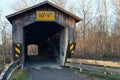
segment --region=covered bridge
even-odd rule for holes
[[[45,1],[41,3],[23,10],[10,15],[6,16],[12,25],[13,52],[13,59],[15,60],[19,59],[23,65],[25,65],[33,63],[42,63],[46,64],[51,63],[59,65],[64,65],[65,61],[67,57],[71,57],[72,56],[70,55],[75,53],[76,32],[76,23],[80,21],[82,19],[67,11],[48,1]],[[30,46],[31,44],[33,45],[34,43],[34,46]],[[33,52],[29,52],[32,50],[33,50]]]

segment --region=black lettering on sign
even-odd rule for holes
[[[51,12],[46,14],[47,13],[43,12],[38,15],[42,18],[45,17],[49,17],[53,14]]]
[[[45,12],[41,13],[38,15],[43,18],[45,16]]]
[[[36,20],[55,20],[55,13],[52,11],[37,11],[36,16]]]
[[[48,13],[47,15],[49,18],[51,14],[52,16],[52,13]]]

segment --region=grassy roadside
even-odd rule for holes
[[[100,78],[102,80],[120,80],[120,75],[114,75],[108,74],[106,75],[102,73],[94,72],[89,72],[86,71],[82,72],[84,74],[89,76],[87,77],[93,77]]]
[[[26,71],[24,70],[19,71],[14,77],[13,80],[28,80],[28,75]]]
[[[120,80],[120,75],[116,75],[106,74],[106,75],[102,73],[98,72],[91,72],[87,71],[79,72],[79,69],[71,69],[77,72],[78,73],[86,75],[90,80]]]

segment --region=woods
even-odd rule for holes
[[[0,32],[1,36],[0,34],[1,37],[0,41],[1,39],[0,50],[0,57],[3,56],[3,62],[2,62],[5,66],[6,62],[6,55],[11,55],[11,50],[12,52],[11,48],[12,50],[12,44],[11,39],[12,41],[12,35],[10,29],[11,28],[7,26],[9,26],[8,22],[3,20],[2,16],[2,12],[0,12]]]
[[[108,60],[119,60],[120,54],[120,37],[119,30],[120,32],[119,19],[119,6],[120,4],[118,4],[119,0],[116,0],[116,2],[105,0],[96,0],[96,13],[95,17],[91,18],[91,20],[87,20],[87,18],[90,19],[90,17],[94,15],[94,11],[92,12],[89,7],[85,8],[86,7],[82,7],[83,19],[82,25],[80,27],[84,28],[81,34],[78,29],[78,33],[77,40],[76,53],[76,57],[85,58],[93,59]],[[114,8],[110,8],[111,5]],[[115,12],[110,12],[113,11],[114,11],[115,9]],[[113,17],[116,16],[117,16],[117,18]],[[85,5],[85,1],[81,1],[84,2]],[[91,16],[90,14],[91,12],[92,14]],[[89,2],[87,5],[87,7],[89,3],[90,4]],[[88,24],[86,23],[89,22]],[[91,7],[93,7],[92,5]],[[90,13],[89,12],[90,9]],[[79,28],[79,25],[78,26]]]

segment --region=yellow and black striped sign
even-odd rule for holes
[[[71,41],[69,43],[69,49],[72,54],[75,54],[75,42]]]
[[[14,49],[15,55],[14,53],[15,58],[19,58],[21,53],[21,43],[15,43],[14,45]]]
[[[71,58],[72,54],[75,54],[75,47],[76,43],[72,41],[70,41],[68,42],[67,53],[65,59],[66,62],[67,58]]]

